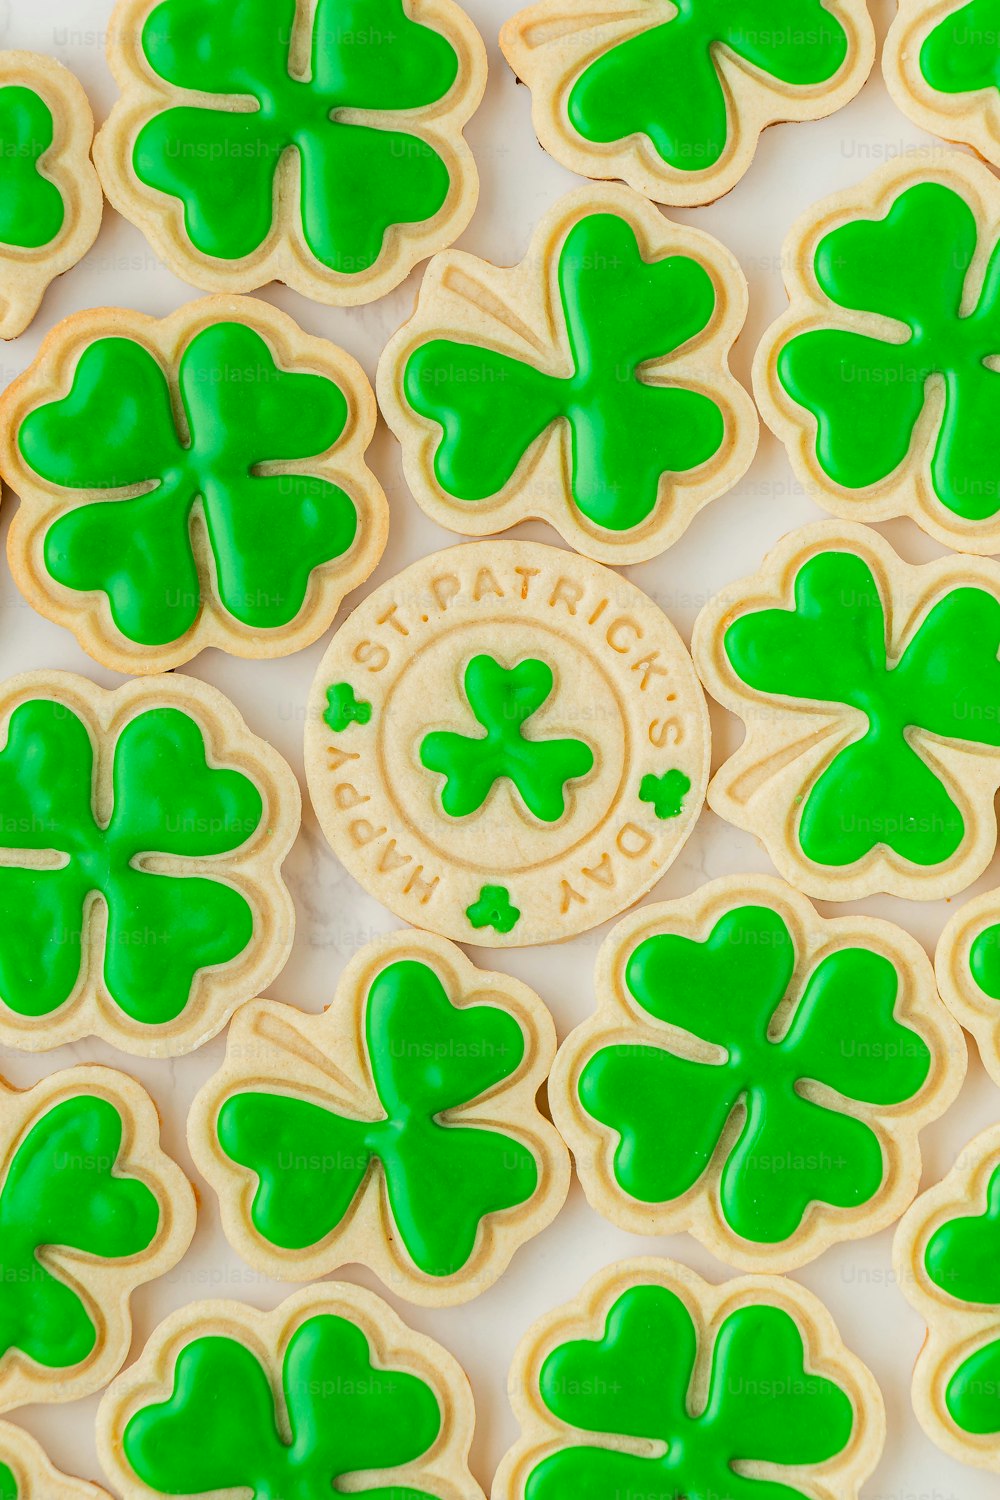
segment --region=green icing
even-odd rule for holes
[[[968,274],[981,249],[975,214],[966,199],[944,184],[927,182],[901,192],[884,219],[855,219],[825,236],[817,247],[814,269],[819,286],[835,306],[890,319],[907,329],[902,342],[837,328],[820,328],[794,336],[778,353],[777,378],[793,400],[817,419],[816,457],[825,475],[850,491],[881,483],[907,460],[928,395],[927,382],[935,375],[944,383],[944,409],[929,469],[934,493],[944,507],[965,521],[985,520],[1000,511],[997,429],[1000,424],[1000,373],[985,362],[1000,355],[1000,249],[994,244],[974,309],[962,312]]]
[[[0,243],[25,249],[39,249],[52,242],[62,230],[66,209],[59,189],[39,171],[39,160],[53,144],[53,120],[51,111],[43,99],[29,87],[8,84],[0,90]]]
[[[640,801],[651,804],[658,820],[666,820],[679,816],[683,808],[684,800],[691,788],[690,778],[684,773],[676,769],[671,769],[659,777],[649,774],[642,777],[638,794]]]
[[[719,405],[702,392],[647,378],[642,366],[679,351],[708,327],[717,308],[713,278],[698,261],[679,255],[644,261],[631,223],[612,214],[592,214],[572,226],[559,253],[557,286],[574,372],[565,379],[483,346],[438,338],[422,345],[409,356],[402,381],[410,407],[443,428],[433,465],[441,488],[462,501],[480,501],[504,489],[531,444],[559,419],[568,422],[571,451],[569,482],[573,503],[589,521],[615,532],[639,526],[655,509],[662,475],[695,469],[719,452],[726,426]]]
[[[18,1500],[19,1488],[17,1481],[9,1466],[0,1461],[0,1500]]]
[[[816,1081],[846,1098],[878,1107],[901,1104],[919,1092],[930,1071],[930,1054],[922,1038],[894,1018],[900,979],[889,959],[867,949],[845,948],[827,956],[810,972],[788,1028],[777,1040],[770,1033],[792,982],[797,961],[792,938],[780,914],[767,907],[744,906],[721,916],[705,943],[666,933],[642,941],[626,963],[626,987],[650,1018],[724,1049],[725,1061],[706,1063],[674,1051],[669,1031],[654,1045],[612,1045],[597,1051],[580,1074],[579,1097],[585,1111],[619,1135],[613,1174],[622,1190],[640,1202],[665,1203],[679,1198],[696,1184],[712,1160],[736,1107],[745,1110],[739,1134],[728,1143],[718,1191],[724,1220],[736,1234],[756,1243],[776,1243],[794,1235],[814,1201],[849,1210],[870,1201],[883,1185],[885,1169],[879,1136],[864,1120],[806,1096],[802,1084]]]
[[[945,862],[959,849],[965,835],[964,820],[942,777],[911,738],[914,728],[959,743],[999,747],[1000,735],[996,706],[1000,698],[1000,602],[982,588],[954,587],[931,606],[894,665],[887,660],[885,609],[868,563],[850,552],[829,551],[813,556],[800,567],[795,580],[795,609],[762,609],[740,616],[725,632],[724,650],[737,676],[757,692],[855,708],[866,717],[867,729],[834,752],[805,794],[796,833],[804,855],[818,865],[843,867],[863,858],[874,848],[885,845],[916,866],[929,867]]]
[[[347,552],[356,537],[357,515],[351,499],[337,486],[307,473],[260,473],[264,465],[315,456],[333,446],[344,431],[349,407],[341,388],[323,376],[280,370],[268,343],[254,330],[240,323],[216,323],[197,333],[184,351],[179,364],[179,412],[175,415],[167,375],[146,347],[128,338],[104,337],[83,349],[67,397],[32,410],[19,427],[18,444],[25,460],[46,482],[74,492],[72,505],[49,527],[44,540],[44,564],[54,579],[71,590],[104,592],[116,627],[131,641],[154,647],[176,641],[194,626],[203,605],[192,540],[192,512],[199,501],[214,563],[214,587],[232,618],[254,629],[279,628],[292,622],[303,606],[313,570]],[[140,494],[87,503],[86,491],[137,489]]]
[[[973,0],[949,14],[931,30],[921,47],[919,60],[921,72],[931,88],[943,93],[958,94],[1000,87],[1000,0]]]
[[[270,1377],[252,1350],[228,1336],[205,1336],[188,1343],[177,1356],[172,1394],[167,1401],[142,1407],[128,1420],[123,1439],[124,1454],[136,1475],[157,1494],[190,1496],[233,1491],[249,1492],[257,1500],[315,1500],[341,1492],[340,1478],[417,1463],[434,1445],[442,1428],[442,1415],[435,1392],[414,1374],[376,1364],[363,1331],[344,1317],[323,1313],[304,1320],[288,1341],[281,1370],[281,1389],[290,1438],[282,1436]],[[352,1482],[350,1492],[372,1500],[432,1500],[425,1492],[404,1484],[359,1488]]]
[[[0,1354],[15,1348],[39,1365],[56,1371],[76,1366],[92,1353],[97,1337],[94,1315],[75,1288],[71,1274],[55,1271],[46,1253],[49,1247],[60,1247],[104,1260],[134,1256],[149,1248],[159,1230],[160,1210],[156,1199],[145,1183],[119,1173],[118,1159],[123,1139],[123,1122],[116,1107],[102,1098],[82,1095],[59,1102],[36,1120],[15,1152],[0,1190]]]
[[[713,1341],[704,1394],[692,1401],[699,1336],[690,1314],[676,1293],[657,1285],[637,1285],[623,1292],[610,1310],[601,1339],[566,1342],[546,1357],[539,1376],[542,1402],[559,1422],[582,1433],[608,1434],[658,1445],[661,1453],[639,1453],[633,1440],[626,1447],[588,1446],[570,1433],[529,1473],[524,1500],[610,1500],[614,1496],[662,1500],[789,1500],[814,1492],[809,1475],[802,1475],[808,1490],[736,1471],[735,1464],[768,1463],[806,1468],[836,1457],[850,1442],[855,1422],[851,1399],[837,1384],[806,1368],[802,1332],[788,1311],[765,1303],[739,1307],[724,1318]]]
[[[930,1237],[925,1252],[925,1267],[930,1280],[956,1300],[979,1306],[1000,1304],[1000,1167],[992,1175],[987,1192],[987,1205],[984,1214],[959,1216],[942,1224]],[[984,1344],[961,1362],[947,1384],[945,1400],[949,1413],[960,1428],[975,1435],[1000,1433],[1000,1338]]]
[[[246,1090],[229,1097],[220,1112],[216,1131],[227,1156],[256,1173],[259,1181],[252,1207],[253,1225],[267,1241],[289,1250],[318,1244],[338,1228],[365,1183],[373,1160],[380,1163],[395,1229],[415,1265],[428,1276],[455,1275],[471,1258],[483,1218],[527,1202],[538,1186],[538,1168],[532,1151],[501,1131],[463,1124],[454,1114],[517,1072],[525,1053],[525,1039],[516,1018],[494,1006],[455,1007],[434,971],[419,961],[402,960],[389,965],[373,981],[366,1000],[364,1030],[372,1082],[383,1117],[370,1122],[340,1115],[333,1107],[286,1094]]]
[[[472,927],[476,929],[490,927],[503,934],[509,933],[515,927],[521,916],[521,911],[512,904],[509,890],[503,886],[490,884],[482,886],[478,899],[466,909],[466,915]]]
[[[981,990],[992,999],[1000,1000],[1000,924],[994,924],[985,928],[973,941],[970,948],[969,960],[972,977]]]
[[[373,708],[369,702],[357,699],[353,687],[347,683],[339,683],[330,686],[327,691],[328,706],[323,717],[328,726],[336,733],[342,732],[353,723],[363,726],[370,722]]]
[[[530,813],[544,822],[557,822],[565,812],[565,784],[588,774],[594,765],[594,752],[584,741],[571,738],[529,739],[522,726],[552,695],[555,677],[548,663],[530,658],[507,670],[491,656],[479,655],[470,660],[464,675],[465,696],[476,719],[486,732],[484,736],[468,736],[446,731],[434,731],[423,737],[418,753],[423,766],[446,777],[440,800],[447,816],[460,818],[482,807],[497,780],[506,777],[513,782]]]
[[[733,128],[731,108],[717,67],[721,51],[734,55],[757,73],[794,88],[811,88],[832,80],[846,62],[848,48],[845,30],[820,0],[676,0],[677,14],[599,52],[574,82],[567,101],[568,120],[581,137],[596,144],[622,143],[634,135],[645,136],[668,167],[686,173],[714,167],[727,151]],[[663,7],[647,7],[655,16]]]
[[[227,106],[183,104],[157,112],[139,131],[132,149],[132,167],[142,183],[181,201],[188,238],[200,253],[226,261],[252,255],[268,238],[274,225],[276,173],[283,154],[295,152],[299,216],[305,244],[321,264],[340,274],[358,274],[376,263],[391,227],[429,220],[441,209],[449,193],[450,175],[442,158],[407,126],[448,94],[458,77],[457,53],[442,34],[411,19],[402,0],[318,0],[313,17],[308,75],[293,73],[290,47],[298,29],[295,0],[166,0],[150,12],[142,31],[142,49],[152,71],[179,89],[229,97]]]
[[[99,894],[108,908],[102,972],[112,999],[131,1019],[148,1024],[167,1023],[184,1011],[198,970],[234,960],[253,936],[253,914],[245,897],[220,879],[201,874],[159,874],[142,867],[147,854],[199,859],[237,849],[256,831],[264,812],[261,796],[253,782],[237,771],[209,767],[202,730],[188,715],[174,708],[153,708],[132,719],[116,738],[113,760],[113,807],[106,827],[97,821],[93,804],[94,748],[86,726],[65,703],[37,698],[20,705],[11,716],[7,741],[0,756],[0,878],[0,999],[17,1014],[36,1017],[54,1013],[71,996],[81,975],[83,918],[90,898]],[[35,869],[11,862],[11,851],[53,851],[62,862]]]

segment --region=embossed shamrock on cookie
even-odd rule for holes
[[[729,822],[758,836],[783,877],[813,898],[850,901],[878,892],[925,900],[952,896],[972,884],[991,860],[998,840],[994,799],[1000,780],[1000,566],[986,559],[952,555],[922,566],[906,565],[871,528],[827,522],[788,534],[766,558],[759,573],[726,589],[702,611],[695,628],[692,652],[710,695],[744,719],[746,740],[716,774],[707,793],[710,806]]]
[[[939,940],[936,957],[937,980],[941,995],[962,1026],[974,1036],[984,1064],[994,1081],[1000,1086],[1000,890],[992,890],[963,905],[952,917]]]
[[[95,1484],[71,1477],[57,1470],[37,1442],[27,1433],[10,1423],[0,1422],[0,1500],[111,1500],[106,1492]]]
[[[712,1285],[678,1262],[650,1259],[613,1265],[592,1280],[578,1299],[535,1322],[517,1352],[507,1388],[522,1434],[500,1465],[491,1500],[545,1500],[605,1496],[689,1497],[694,1500],[854,1500],[879,1459],[886,1434],[881,1394],[869,1370],[844,1346],[830,1315],[817,1298],[793,1282],[759,1276]]]
[[[414,264],[458,237],[476,208],[479,178],[462,131],[482,98],[486,77],[486,50],[470,19],[452,0],[284,0],[119,0],[111,18],[107,57],[123,94],[95,141],[95,158],[107,196],[144,234],[172,271],[208,291],[249,291],[279,279],[320,303],[354,305],[380,297],[404,279]]]
[[[613,0],[589,9],[574,0],[541,0],[510,19],[501,30],[500,45],[516,76],[532,90],[532,121],[541,145],[568,169],[590,178],[621,179],[654,201],[681,206],[710,203],[733,188],[751,165],[761,131],[775,123],[818,119],[839,110],[857,94],[872,70],[876,40],[865,0],[648,0],[638,7],[633,0]]]
[[[486,946],[522,946],[565,939],[617,914],[645,894],[675,859],[700,812],[708,773],[709,729],[705,704],[688,655],[669,621],[652,601],[620,576],[572,553],[530,542],[473,542],[421,559],[371,594],[338,631],[316,674],[307,712],[305,769],[316,814],[335,852],[360,883],[400,917],[445,937]]]
[[[216,297],[190,304],[161,321],[119,308],[77,313],[54,328],[33,364],[0,398],[0,470],[22,499],[7,540],[11,567],[20,589],[39,612],[73,630],[85,650],[108,667],[130,673],[168,670],[212,645],[245,657],[274,657],[301,649],[328,628],[345,594],[367,578],[383,553],[388,525],[387,499],[363,459],[377,420],[374,395],[360,366],[338,347],[305,334],[290,318],[256,299]]]
[[[898,0],[898,13],[888,34],[883,54],[883,69],[888,89],[899,108],[920,126],[946,139],[970,145],[995,167],[1000,167],[1000,0]]]
[[[108,692],[72,674],[37,671],[0,684],[0,1042],[39,1051],[94,1033],[135,1054],[170,1056],[190,1051],[220,1030],[238,1004],[257,994],[282,969],[291,947],[295,912],[279,871],[299,826],[300,796],[294,774],[274,750],[252,734],[227,698],[205,683],[177,675],[137,681]]]
[[[475,1418],[472,1393],[462,1369],[442,1347],[407,1327],[377,1296],[351,1284],[304,1289],[267,1314],[235,1302],[203,1301],[175,1312],[155,1331],[140,1359],[108,1389],[97,1414],[100,1462],[123,1500],[153,1500],[164,1495],[209,1496],[238,1491],[259,1500],[309,1500],[335,1491],[384,1500],[485,1500],[467,1465]]]
[[[843,518],[877,521],[905,514],[949,547],[987,555],[1000,551],[1000,187],[990,170],[966,156],[944,151],[886,166],[859,185],[814,206],[795,225],[783,250],[790,309],[765,333],[754,363],[754,387],[763,418],[786,445],[796,473],[823,507]]]
[[[546,519],[578,550],[598,560],[622,564],[652,557],[674,542],[701,508],[737,483],[754,457],[758,428],[755,406],[729,371],[728,354],[746,315],[747,285],[735,259],[716,241],[697,230],[672,224],[643,199],[621,187],[587,188],[568,195],[540,222],[524,262],[507,270],[456,251],[435,256],[425,275],[416,312],[383,351],[377,384],[380,408],[402,444],[409,489],[432,518],[467,535],[486,535],[533,516]]]

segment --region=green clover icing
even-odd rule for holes
[[[53,118],[50,108],[35,91],[19,84],[0,87],[0,243],[25,249],[39,249],[51,243],[61,231],[65,218],[65,205],[57,186],[40,172],[39,160],[53,144]]]
[[[293,64],[290,45],[298,30],[296,0],[166,0],[151,12],[142,30],[142,51],[151,70],[171,86],[226,98],[227,105],[184,104],[159,111],[138,133],[132,149],[132,166],[141,183],[182,201],[187,235],[200,253],[223,260],[238,260],[255,252],[273,231],[277,166],[286,152],[294,152],[301,231],[310,252],[323,265],[341,274],[357,274],[374,265],[393,226],[428,221],[442,208],[450,189],[450,172],[439,154],[406,127],[417,111],[436,105],[451,89],[458,75],[458,56],[444,36],[410,18],[402,0],[318,0],[313,17],[308,65]]]
[[[844,867],[884,844],[915,865],[929,867],[947,861],[961,845],[966,832],[964,818],[942,778],[910,735],[913,729],[969,745],[1000,746],[996,706],[1000,698],[1000,602],[982,588],[954,587],[930,608],[893,666],[887,660],[885,608],[868,562],[848,551],[816,554],[801,566],[795,580],[795,609],[762,609],[742,615],[725,631],[724,651],[738,678],[758,692],[854,708],[866,717],[868,729],[835,751],[807,791],[795,833],[804,855],[818,865]]]
[[[43,1367],[62,1370],[75,1366],[91,1355],[98,1337],[94,1313],[75,1288],[71,1274],[54,1270],[46,1252],[55,1246],[107,1261],[137,1255],[151,1246],[160,1226],[160,1206],[144,1182],[121,1174],[117,1164],[123,1141],[123,1122],[117,1108],[105,1099],[84,1095],[63,1100],[38,1117],[14,1153],[0,1192],[0,1354],[16,1349]]]
[[[557,420],[568,422],[571,445],[570,487],[574,503],[589,521],[613,531],[625,531],[642,523],[656,507],[661,475],[694,470],[719,452],[726,423],[717,402],[701,392],[675,384],[652,383],[641,367],[679,350],[708,327],[716,309],[716,292],[710,273],[697,261],[681,254],[650,262],[643,259],[632,225],[607,213],[587,216],[570,230],[559,254],[557,286],[573,365],[573,374],[565,379],[479,345],[436,339],[417,348],[408,358],[403,377],[405,397],[415,411],[440,424],[444,432],[434,459],[436,477],[447,494],[464,501],[480,501],[504,489],[529,446]]]
[[[658,820],[666,820],[679,816],[682,810],[684,800],[691,788],[690,777],[677,769],[671,769],[659,777],[649,774],[642,777],[638,794],[640,801],[651,804]]]
[[[375,978],[366,1000],[364,1030],[371,1076],[382,1117],[371,1122],[342,1116],[332,1108],[285,1094],[246,1091],[229,1097],[219,1113],[216,1133],[227,1156],[258,1174],[259,1183],[252,1207],[253,1225],[268,1242],[290,1250],[315,1245],[332,1233],[347,1215],[375,1160],[381,1164],[389,1205],[398,1235],[415,1265],[428,1276],[442,1277],[457,1273],[472,1256],[482,1219],[527,1202],[538,1186],[538,1165],[530,1149],[497,1130],[462,1124],[457,1112],[516,1073],[525,1055],[525,1038],[515,1017],[493,1006],[455,1007],[434,971],[415,959],[391,963]]]
[[[473,928],[480,929],[490,927],[499,932],[505,934],[513,930],[520,918],[522,912],[512,904],[509,890],[505,886],[487,884],[482,886],[479,897],[466,911],[466,915]]]
[[[975,938],[970,946],[969,959],[970,972],[977,985],[989,998],[1000,1001],[1000,924],[992,924],[981,931]]]
[[[932,88],[942,93],[958,94],[992,88],[1000,89],[1000,50],[997,40],[1000,35],[1000,0],[973,0],[943,19],[928,35],[922,45],[919,59],[921,74]]]
[[[964,312],[963,301],[968,274],[980,251],[977,219],[965,198],[941,183],[925,182],[902,191],[883,220],[852,220],[821,239],[813,266],[819,286],[835,306],[889,318],[907,328],[903,341],[834,328],[815,329],[793,337],[779,351],[777,377],[791,398],[817,419],[816,456],[821,469],[834,483],[852,491],[885,481],[907,458],[928,397],[927,380],[936,375],[944,382],[944,408],[930,466],[932,488],[941,505],[966,521],[983,520],[1000,511],[996,434],[1000,416],[1000,373],[985,362],[1000,355],[1000,247],[994,244],[974,309]]]
[[[238,849],[259,826],[264,809],[257,787],[240,772],[208,766],[202,730],[191,717],[174,708],[154,708],[133,718],[116,738],[113,760],[113,807],[106,827],[98,821],[94,808],[95,754],[87,727],[66,704],[45,698],[22,703],[12,715],[0,762],[0,998],[16,1014],[37,1017],[55,1012],[74,993],[83,965],[82,931],[89,902],[98,894],[108,908],[102,975],[115,1005],[134,1020],[150,1024],[166,1023],[184,1011],[198,970],[234,960],[252,939],[255,919],[247,899],[229,884],[205,874],[161,874],[144,867],[147,855],[200,859]],[[24,864],[13,851],[46,852],[45,863]]]
[[[225,609],[240,623],[258,630],[289,625],[303,607],[312,571],[349,550],[357,532],[357,512],[343,489],[306,473],[260,473],[267,464],[316,456],[334,445],[345,429],[349,404],[340,388],[324,376],[279,370],[270,347],[256,331],[240,323],[217,323],[198,333],[183,351],[178,373],[183,429],[173,408],[167,375],[152,354],[134,339],[111,337],[92,342],[79,357],[68,396],[33,409],[21,424],[17,440],[24,459],[43,479],[84,499],[52,523],[43,541],[45,565],[54,580],[72,590],[104,592],[116,627],[127,639],[150,647],[176,641],[195,625],[204,601],[190,532],[196,504],[201,509],[214,565],[214,586]],[[133,495],[87,503],[86,491],[127,490]]]
[[[0,1500],[18,1500],[20,1491],[17,1481],[9,1466],[0,1461]]]
[[[357,699],[353,686],[344,682],[330,685],[327,691],[328,706],[323,715],[325,721],[336,734],[342,732],[353,723],[363,726],[370,722],[373,708],[369,702]]]
[[[988,1187],[986,1211],[979,1216],[961,1216],[943,1223],[931,1236],[926,1247],[924,1262],[928,1276],[940,1289],[958,1301],[979,1306],[1000,1304],[1000,1167],[993,1173]],[[944,1400],[951,1416],[960,1428],[972,1434],[1000,1434],[1000,1319],[996,1337],[982,1345],[960,1363],[949,1380]]]
[[[802,1333],[788,1311],[765,1303],[739,1307],[724,1318],[714,1339],[705,1392],[693,1401],[699,1335],[688,1309],[673,1291],[658,1285],[637,1285],[626,1290],[611,1307],[601,1339],[582,1339],[557,1346],[542,1364],[539,1384],[542,1401],[556,1419],[571,1429],[656,1444],[659,1454],[638,1453],[634,1441],[621,1448],[569,1438],[529,1473],[524,1500],[603,1500],[607,1497],[644,1496],[664,1500],[793,1500],[807,1492],[770,1478],[748,1476],[735,1468],[752,1462],[807,1467],[838,1455],[851,1440],[854,1423],[852,1401],[838,1385],[806,1368]]]
[[[433,1389],[415,1375],[374,1362],[366,1334],[344,1317],[321,1313],[302,1322],[287,1343],[281,1369],[282,1414],[280,1427],[272,1381],[254,1352],[230,1336],[205,1336],[188,1343],[177,1357],[172,1395],[166,1402],[142,1407],[128,1420],[123,1439],[124,1455],[138,1477],[156,1493],[187,1496],[240,1490],[259,1500],[315,1500],[341,1491],[340,1479],[412,1463],[429,1451],[442,1429],[442,1413]],[[349,1492],[375,1500],[431,1500],[427,1494],[408,1485],[351,1486]]]

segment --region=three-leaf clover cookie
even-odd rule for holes
[[[659,0],[637,7],[632,0],[611,0],[590,10],[573,0],[539,0],[503,25],[500,45],[515,74],[531,90],[534,129],[543,147],[568,169],[592,178],[621,179],[654,201],[687,206],[712,202],[733,188],[751,165],[761,131],[778,122],[814,120],[836,112],[855,96],[867,78],[875,56],[875,36],[865,0]]]
[[[30,324],[51,281],[81,260],[96,239],[102,218],[103,196],[90,156],[94,120],[87,96],[76,78],[54,58],[22,51],[1,51],[0,56],[0,339],[16,338]]]
[[[502,1462],[493,1488],[493,1500],[553,1500],[637,1496],[693,1500],[857,1500],[860,1486],[875,1467],[884,1444],[885,1416],[881,1395],[869,1370],[845,1348],[830,1315],[818,1299],[793,1282],[758,1275],[714,1286],[676,1262],[648,1259],[613,1265],[592,1280],[577,1300],[541,1319],[529,1330],[516,1355],[508,1386],[522,1436]]]
[[[244,1259],[277,1279],[310,1280],[353,1262],[368,1264],[395,1293],[436,1305],[466,1301],[494,1283],[518,1247],[554,1219],[569,1189],[569,1154],[534,1102],[556,1051],[554,1025],[535,994],[514,979],[478,970],[449,941],[403,931],[370,946],[348,965],[330,1008],[318,1017],[264,1000],[243,1007],[233,1020],[226,1063],[197,1098],[189,1122],[189,1143],[201,1171],[220,1196],[225,1233]]]
[[[107,57],[123,94],[95,141],[95,158],[107,196],[143,233],[172,270],[194,285],[210,291],[249,291],[278,279],[320,303],[357,304],[378,298],[403,280],[415,263],[451,242],[466,227],[477,202],[479,178],[462,131],[484,94],[486,49],[470,20],[454,0],[221,0],[119,0],[111,18]]]
[[[1000,3],[996,0],[898,0],[898,13],[889,32],[883,53],[883,68],[889,92],[900,109],[921,127],[949,140],[969,144],[996,167],[1000,167]]]
[[[0,1500],[111,1500],[107,1493],[95,1484],[68,1476],[55,1468],[37,1441],[26,1432],[10,1423],[0,1421]]]
[[[942,1114],[962,1084],[966,1057],[962,1033],[937,998],[931,966],[921,946],[896,926],[865,917],[823,921],[800,895],[770,877],[728,877],[682,900],[642,909],[618,924],[600,952],[597,968],[598,1011],[563,1043],[548,1086],[553,1118],[573,1151],[588,1200],[606,1217],[632,1233],[667,1234],[688,1228],[720,1258],[743,1269],[785,1271],[811,1260],[834,1242],[874,1233],[899,1216],[917,1191],[921,1167],[918,1131]]]
[[[785,879],[818,899],[853,900],[881,891],[913,899],[934,899],[958,894],[983,872],[997,847],[995,796],[1000,780],[1000,566],[985,559],[949,556],[921,566],[906,565],[879,535],[867,527],[822,522],[787,535],[766,558],[759,573],[730,586],[703,610],[695,626],[693,652],[702,681],[714,698],[745,720],[746,739],[709,785],[708,802],[726,820],[757,835]]]
[[[326,631],[345,595],[368,577],[384,549],[388,520],[387,499],[363,459],[377,419],[374,395],[360,366],[340,348],[305,334],[290,318],[256,299],[216,297],[190,304],[161,321],[117,308],[77,314],[52,330],[35,361],[0,400],[0,469],[22,500],[7,543],[13,573],[22,591],[38,611],[73,630],[85,649],[104,664],[126,673],[171,669],[211,645],[244,657],[274,657],[298,650]]]
[[[20,1094],[0,1084],[0,1411],[31,1402],[63,1402],[89,1394],[106,1384],[127,1359],[131,1339],[130,1296],[137,1287],[169,1271],[186,1251],[195,1226],[195,1195],[178,1167],[160,1150],[158,1113],[149,1097],[133,1080],[104,1066],[88,1065],[58,1072]]]
[[[142,1356],[107,1392],[98,1411],[98,1447],[102,1465],[123,1500],[151,1500],[166,1495],[246,1494],[254,1500],[317,1500],[326,1494],[350,1492],[370,1500],[484,1500],[467,1466],[474,1422],[473,1395],[463,1371],[445,1349],[407,1327],[380,1298],[356,1286],[335,1283],[303,1290],[267,1314],[231,1301],[198,1302],[171,1315],[153,1334]]]
[[[765,334],[755,359],[754,387],[763,417],[784,443],[800,479],[823,507],[842,518],[877,521],[905,514],[946,545],[978,554],[1000,552],[1000,183],[986,167],[954,151],[885,166],[859,186],[816,204],[793,227],[783,254],[790,308]]]
[[[1000,890],[991,890],[966,903],[953,916],[942,933],[936,953],[936,967],[939,990],[949,1008],[965,1029],[975,1037],[983,1063],[995,1082],[1000,1086]]]
[[[711,236],[671,222],[626,188],[589,188],[567,195],[540,222],[524,262],[506,269],[453,250],[435,257],[425,274],[416,311],[382,353],[377,384],[381,409],[402,444],[408,486],[431,517],[464,534],[485,535],[538,515],[587,556],[616,564],[644,560],[662,551],[678,537],[700,508],[734,486],[755,453],[758,425],[754,405],[730,372],[727,356],[746,316],[747,285],[735,259]]]
[[[133,682],[109,692],[71,674],[41,671],[9,679],[0,692],[0,1041],[39,1051],[94,1033],[137,1055],[170,1056],[189,1051],[219,1031],[238,1004],[258,993],[282,969],[291,947],[295,913],[279,871],[299,825],[300,796],[293,772],[272,748],[254,736],[224,695],[200,681],[176,675]]]

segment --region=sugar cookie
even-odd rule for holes
[[[936,956],[937,980],[941,995],[962,1026],[975,1037],[984,1066],[1000,1087],[1000,891],[994,889],[964,904],[951,918],[940,939]]]
[[[883,49],[883,70],[888,89],[898,107],[921,127],[946,139],[970,145],[995,167],[1000,167],[1000,4],[993,0],[898,0],[899,8]]]
[[[6,1422],[0,1422],[0,1497],[4,1500],[110,1500],[108,1493],[94,1484],[67,1476],[56,1469],[37,1442],[26,1432]]]

